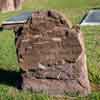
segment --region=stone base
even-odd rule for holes
[[[22,81],[23,79],[22,85],[22,89],[25,90],[31,91],[35,93],[42,93],[54,96],[59,96],[67,94],[71,94],[70,93],[74,95],[78,95],[85,96],[89,94],[90,92],[89,88],[83,86],[83,84],[78,80],[64,80],[48,79],[38,79],[34,77],[30,78],[25,75],[22,75]]]

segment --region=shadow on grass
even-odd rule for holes
[[[1,69],[0,70],[0,84],[4,84],[10,86],[17,87],[15,88],[21,89],[22,77],[21,79],[20,72],[7,70]]]

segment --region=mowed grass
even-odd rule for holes
[[[99,26],[91,27],[87,26],[89,27],[81,27],[82,32],[83,31],[86,49],[87,59],[87,63],[89,75],[89,79],[92,84],[98,88],[93,88],[93,92],[88,96],[83,98],[79,97],[71,97],[67,96],[60,98],[62,97],[50,97],[44,94],[44,95],[39,94],[35,94],[25,91],[21,91],[16,89],[16,79],[18,79],[20,73],[19,72],[19,66],[17,62],[16,52],[15,48],[14,39],[14,35],[13,31],[8,31],[6,30],[2,32],[0,32],[0,100],[100,100],[100,59],[100,28]],[[68,19],[72,21],[73,24],[78,24],[86,12],[88,12],[89,9],[95,8],[99,8],[100,6],[100,0],[26,0],[26,1],[23,5],[23,9],[20,11],[13,12],[7,13],[0,13],[0,22],[4,21],[5,20],[11,16],[17,15],[19,13],[26,11],[42,9],[46,10],[47,9],[54,9],[64,14]]]

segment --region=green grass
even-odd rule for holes
[[[15,48],[14,39],[14,33],[11,31],[2,31],[4,32],[0,32],[0,100],[67,100],[67,98],[69,98],[68,100],[100,100],[100,92],[93,92],[88,96],[83,98],[79,97],[75,98],[76,97],[69,97],[67,96],[63,98],[49,97],[47,95],[33,94],[29,92],[21,91],[17,90],[15,86],[16,81],[15,80],[19,74],[19,67],[17,61]],[[24,11],[34,10],[43,9],[54,9],[59,11],[60,12],[64,13],[64,14],[68,19],[72,21],[73,24],[78,24],[80,20],[81,20],[83,16],[89,9],[94,8],[99,8],[100,6],[100,0],[26,0],[26,3],[23,4],[23,10],[14,12],[6,13],[0,13],[0,23],[9,17],[17,14]],[[98,27],[94,26],[96,27],[81,27],[85,37],[85,41],[87,58],[87,63],[89,75],[89,79],[93,84],[97,84],[100,85],[100,29],[99,25]],[[8,76],[7,72],[11,73],[10,74],[10,76]]]

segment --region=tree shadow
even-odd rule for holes
[[[20,72],[7,70],[1,69],[0,70],[0,84],[4,84],[10,86],[17,87],[15,88],[21,89],[22,78],[21,77],[21,72],[19,71]]]

